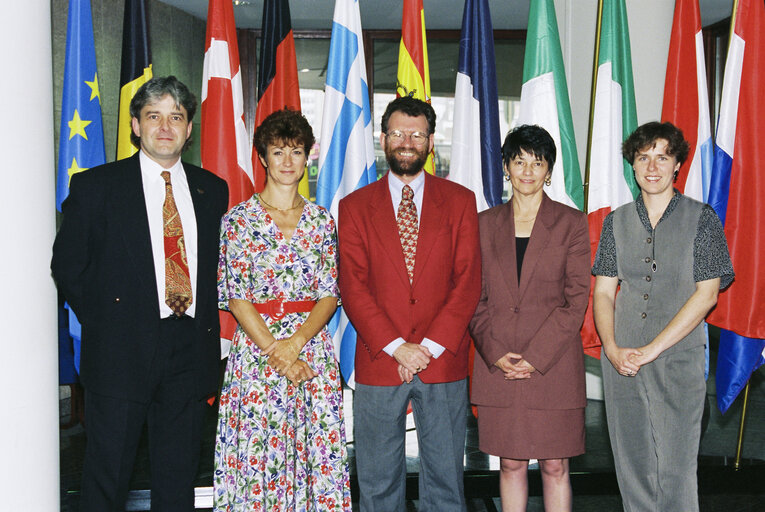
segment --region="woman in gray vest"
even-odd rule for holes
[[[623,144],[623,155],[632,165],[640,193],[635,201],[616,209],[606,217],[592,271],[596,278],[594,292],[594,317],[605,357],[601,357],[608,426],[620,490],[626,511],[698,511],[696,472],[701,420],[706,389],[704,374],[706,336],[702,321],[716,303],[718,292],[733,280],[734,274],[720,220],[710,206],[686,197],[672,187],[680,167],[688,155],[689,147],[680,130],[669,123],[650,122],[637,128]]]

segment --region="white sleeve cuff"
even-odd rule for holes
[[[434,359],[436,359],[445,351],[445,347],[444,347],[439,344],[428,338],[424,338],[421,344],[427,348],[431,353]]]
[[[406,342],[403,338],[399,337],[394,340],[384,347],[383,350],[385,353],[392,357],[396,349],[400,346]]]

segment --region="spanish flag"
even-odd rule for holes
[[[265,0],[262,19],[262,39],[258,71],[258,101],[256,111],[255,130],[267,116],[276,111],[286,108],[301,110],[294,39],[291,24],[288,0]],[[265,170],[258,158],[256,148],[252,147],[252,158],[255,192],[261,192],[265,186],[266,176]],[[299,193],[309,199],[308,173],[306,171],[299,185]]]
[[[120,97],[118,126],[117,159],[122,159],[132,156],[137,150],[130,140],[131,126],[131,118],[129,110],[130,103],[136,91],[146,82],[152,78],[151,56],[148,35],[148,26],[146,6],[144,0],[125,0],[125,7],[123,29],[122,59],[120,82]]]
[[[400,45],[396,88],[398,97],[409,96],[431,103],[431,94],[423,3],[423,0],[404,0],[402,18],[402,36]],[[434,174],[434,155],[432,151],[425,165],[425,170],[431,174]]]

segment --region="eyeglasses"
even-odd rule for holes
[[[419,132],[413,132],[409,134],[406,134],[398,130],[392,130],[386,133],[386,136],[392,143],[397,144],[403,143],[408,137],[415,146],[423,146],[429,141],[429,136],[427,133]]]

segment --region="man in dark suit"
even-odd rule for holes
[[[420,461],[419,510],[437,512],[464,511],[463,464],[467,408],[468,325],[480,295],[480,262],[475,194],[460,185],[427,174],[422,168],[434,144],[435,113],[429,104],[406,96],[390,102],[382,119],[381,143],[391,170],[384,178],[347,196],[339,204],[340,287],[344,307],[358,334],[355,368],[357,385],[354,398],[355,445],[362,511],[405,511],[405,429],[407,404],[411,401],[417,427]]]
[[[219,222],[227,206],[227,184],[209,172],[179,160],[191,133],[196,100],[185,85],[172,76],[152,79],[137,91],[130,105],[133,141],[141,150],[132,157],[88,170],[72,177],[69,196],[63,205],[63,222],[53,247],[52,270],[59,287],[82,323],[81,381],[85,389],[87,444],[83,473],[81,510],[98,512],[123,510],[142,427],[148,421],[152,482],[151,491],[152,510],[187,512],[194,508],[193,484],[200,454],[201,425],[206,399],[217,391],[220,348],[216,285]]]

